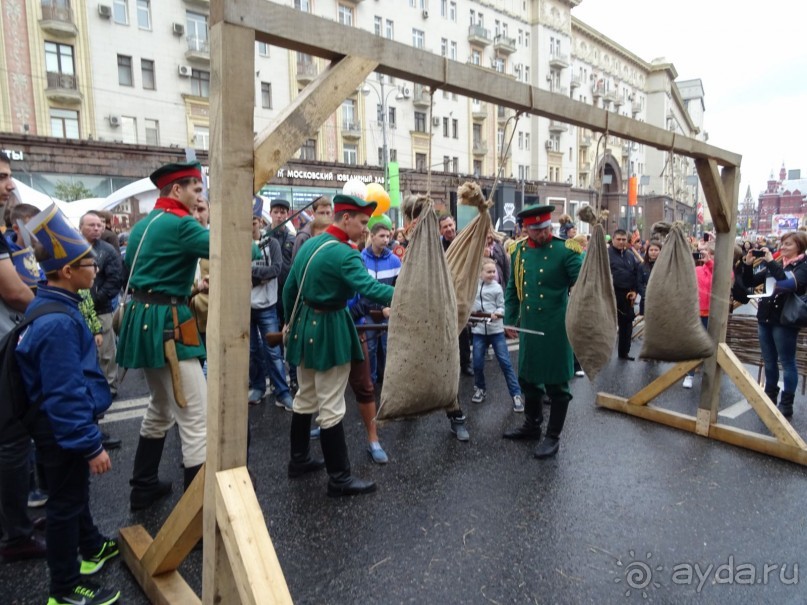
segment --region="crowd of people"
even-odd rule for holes
[[[174,489],[158,472],[168,430],[178,426],[186,490],[205,461],[207,392],[205,340],[211,284],[209,261],[209,205],[203,194],[201,167],[196,163],[168,164],[150,176],[160,195],[153,210],[128,233],[115,236],[103,212],[87,212],[76,230],[59,211],[12,203],[11,161],[0,153],[0,198],[6,229],[0,241],[0,337],[16,329],[16,321],[25,316],[31,322],[20,328],[16,357],[27,398],[40,407],[25,435],[0,439],[0,555],[5,562],[46,556],[50,573],[50,605],[80,601],[89,605],[114,603],[121,593],[88,580],[119,552],[116,541],[99,533],[92,520],[88,477],[112,469],[107,450],[121,443],[100,431],[98,421],[117,394],[122,369],[142,368],[150,394],[132,465],[130,503],[132,510],[147,509]],[[384,382],[390,303],[418,219],[396,229],[387,216],[375,216],[376,203],[354,194],[318,197],[294,228],[288,200],[269,200],[269,220],[264,219],[263,198],[254,198],[251,244],[250,347],[248,405],[273,404],[291,413],[288,476],[293,479],[326,469],[328,495],[338,497],[373,492],[376,484],[352,474],[343,425],[346,386],[352,388],[367,433],[367,454],[377,465],[390,462],[375,425],[377,393]],[[472,406],[503,399],[487,390],[485,359],[490,348],[507,385],[507,404],[524,419],[503,438],[538,442],[533,455],[540,460],[557,456],[572,393],[570,381],[583,375],[566,337],[565,318],[568,296],[577,279],[589,243],[569,215],[561,216],[559,230],[553,224],[554,206],[527,206],[518,214],[519,233],[511,238],[492,229],[487,235],[469,324],[458,332],[460,376],[473,377]],[[785,374],[779,407],[785,416],[792,415],[797,378],[795,356],[797,329],[779,321],[786,297],[807,291],[807,232],[787,233],[775,241],[738,242],[731,295],[738,305],[772,279],[775,284],[771,297],[760,299],[757,318],[768,396],[777,402],[780,362]],[[647,285],[664,243],[618,229],[610,235],[609,258],[618,314],[618,358],[630,362],[635,314],[643,315]],[[691,241],[699,292],[701,322],[708,325],[715,243],[708,235]],[[462,443],[470,438],[462,405],[447,413],[451,433]],[[439,218],[440,243],[446,252],[458,236],[455,219],[447,214]],[[30,520],[29,502],[46,505],[47,519]],[[512,365],[507,342],[519,340],[518,365]],[[320,440],[323,459],[312,455],[311,440]],[[682,385],[691,389],[694,376],[688,375]],[[550,405],[545,430],[543,405]]]

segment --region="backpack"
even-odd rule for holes
[[[34,402],[29,401],[20,372],[15,353],[20,336],[31,323],[38,318],[51,313],[67,313],[66,309],[62,304],[53,302],[42,305],[24,317],[22,321],[11,329],[0,341],[0,394],[2,394],[2,403],[0,403],[0,443],[6,443],[14,441],[27,435],[41,405],[41,400]]]

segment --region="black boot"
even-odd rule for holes
[[[779,406],[780,411],[785,418],[790,418],[793,414],[793,408],[795,393],[790,393],[782,392],[780,401]]]
[[[534,452],[534,458],[543,459],[555,456],[558,452],[559,448],[559,437],[562,431],[565,421],[571,396],[566,396],[558,395],[553,398],[547,427],[546,435],[542,442],[537,446]]]
[[[341,421],[336,425],[327,429],[321,428],[320,439],[321,445],[329,478],[328,487],[328,495],[334,497],[370,493],[376,490],[375,482],[362,480],[352,476],[342,422]]]
[[[780,389],[776,385],[771,389],[766,388],[765,393],[773,404],[776,405]]]
[[[313,414],[302,414],[294,412],[292,417],[290,435],[291,459],[288,465],[288,478],[294,478],[299,477],[307,473],[317,471],[323,468],[325,465],[324,461],[320,459],[315,459],[310,456],[309,443],[310,445],[310,428]]]
[[[190,467],[184,467],[184,490],[187,491],[194,479],[198,473],[202,466],[202,464]]]
[[[132,510],[140,510],[148,507],[161,498],[170,494],[172,487],[170,482],[160,481],[158,477],[159,465],[166,437],[158,438],[148,438],[140,436],[134,462],[133,474],[129,484],[132,488],[130,495],[130,506]]]
[[[524,413],[525,415],[522,426],[503,433],[502,437],[506,439],[517,440],[539,440],[541,436],[541,426],[543,418],[541,403],[542,397],[529,396],[525,391]]]

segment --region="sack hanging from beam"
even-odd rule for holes
[[[462,330],[468,322],[477,290],[481,262],[484,256],[487,237],[491,230],[492,224],[488,209],[493,203],[485,200],[481,190],[477,184],[468,182],[458,188],[458,199],[460,204],[477,207],[478,213],[455,238],[447,249],[445,256],[453,283],[457,303],[458,317],[458,332]]]
[[[645,329],[643,346],[640,354],[640,358],[664,361],[682,361],[709,357],[714,352],[714,344],[702,325],[700,318],[698,288],[692,251],[681,224],[676,222],[672,226],[653,269],[646,289],[645,312]]]
[[[617,311],[607,247],[604,231],[601,224],[595,224],[578,279],[570,294],[565,320],[567,335],[575,355],[589,380],[594,380],[600,371],[608,362],[613,352],[617,333]]]
[[[422,197],[416,202],[423,206],[409,244],[401,270],[396,282],[389,319],[387,360],[377,421],[383,421],[423,415],[438,410],[454,408],[457,400],[459,381],[459,359],[456,296],[440,239],[438,221],[430,198]]]

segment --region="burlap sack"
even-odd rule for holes
[[[714,349],[714,344],[700,322],[698,288],[692,251],[681,225],[674,223],[653,268],[646,290],[644,343],[640,354],[641,358],[665,361],[679,361],[704,358],[710,356]]]
[[[458,188],[458,201],[464,205],[475,206],[479,212],[454,239],[445,253],[446,261],[452,278],[457,304],[458,318],[458,331],[462,330],[468,322],[477,290],[481,263],[485,252],[486,238],[492,227],[492,223],[488,210],[492,203],[485,200],[479,186],[474,183],[466,183]]]
[[[386,366],[377,421],[383,421],[423,415],[437,410],[453,408],[457,399],[459,380],[459,359],[457,321],[457,306],[453,285],[440,240],[438,220],[430,203],[420,215],[418,223],[412,234],[402,267],[395,286],[390,315]]]
[[[617,333],[617,311],[607,247],[602,226],[598,223],[593,228],[586,255],[575,285],[572,289],[567,307],[565,323],[568,338],[575,355],[587,377],[593,381],[601,370],[608,362],[613,352]]]

